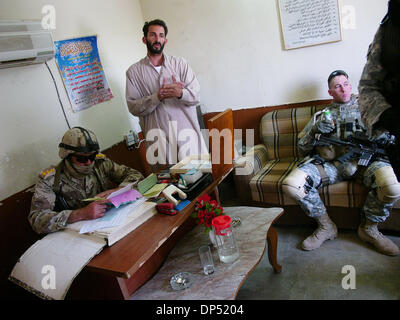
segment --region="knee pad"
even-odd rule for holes
[[[308,174],[303,171],[296,168],[286,177],[282,183],[282,188],[284,192],[293,198],[297,200],[300,200],[304,198],[307,194],[305,187],[306,180],[308,176]]]
[[[400,198],[400,184],[397,180],[396,176],[391,166],[386,166],[377,170],[374,174],[375,178],[375,182],[377,186],[377,195],[379,200],[385,203],[392,203]]]

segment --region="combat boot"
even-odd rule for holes
[[[380,232],[377,227],[378,224],[367,219],[363,227],[361,224],[358,228],[358,235],[360,239],[375,246],[378,252],[386,255],[393,256],[398,255],[400,252],[398,246]]]
[[[308,237],[303,241],[302,245],[302,249],[307,251],[316,249],[320,247],[325,240],[332,240],[336,238],[338,233],[336,225],[332,221],[329,217],[327,213],[323,215],[314,219],[318,222],[318,227],[313,233],[313,234]]]

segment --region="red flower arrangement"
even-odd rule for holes
[[[218,204],[216,200],[211,200],[211,198],[208,194],[204,194],[204,195],[198,198],[195,207],[195,211],[192,213],[192,217],[196,219],[196,224],[203,224],[205,227],[205,233],[209,233],[211,229],[211,225],[213,218],[218,216],[223,215],[223,208]]]

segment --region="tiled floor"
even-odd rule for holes
[[[248,300],[313,300],[317,299],[330,300],[351,300],[355,299],[366,300],[400,300],[400,256],[392,257],[383,255],[375,251],[373,247],[361,241],[354,230],[339,230],[339,235],[337,239],[324,243],[319,249],[308,252],[300,249],[301,242],[314,231],[310,227],[276,227],[278,234],[278,263],[282,265],[282,270],[281,274],[275,274],[268,260],[266,251],[260,263],[248,277],[239,291],[237,299]],[[219,188],[222,206],[231,206],[238,205],[233,183],[228,177],[225,183]],[[400,236],[389,235],[390,239],[400,246]]]
[[[362,242],[354,231],[348,230],[339,230],[339,235],[337,239],[324,243],[319,249],[307,252],[300,249],[300,245],[303,239],[312,233],[313,229],[292,227],[276,227],[278,234],[278,263],[282,265],[282,274],[274,274],[273,270],[268,261],[266,253],[258,266],[247,279],[239,291],[237,299],[254,300],[264,299],[269,300],[279,299],[288,300],[311,300],[318,299],[339,300],[366,299],[379,300],[383,299],[387,300],[400,299],[400,256],[392,257],[386,256],[377,252],[369,245]],[[400,246],[400,237],[389,236],[391,240]]]

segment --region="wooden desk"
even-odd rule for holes
[[[196,222],[191,217],[196,201],[196,197],[191,203],[175,216],[157,214],[112,246],[106,248],[99,254],[93,258],[77,277],[68,292],[67,299],[129,299],[132,293],[156,273],[178,240],[194,227]],[[226,175],[216,180],[202,191],[199,195],[214,193],[214,197],[218,198],[217,186],[224,179]]]
[[[220,262],[216,248],[212,249],[215,270],[213,274],[206,276],[203,272],[198,253],[198,247],[210,243],[208,235],[203,232],[205,226],[198,226],[189,232],[173,249],[162,267],[154,277],[133,294],[131,299],[138,300],[222,300],[235,299],[239,289],[249,275],[260,261],[265,251],[267,237],[268,243],[268,254],[269,260],[275,272],[279,273],[281,269],[276,260],[276,237],[274,242],[272,238],[277,236],[272,224],[284,213],[282,208],[234,207],[227,207],[224,212],[232,217],[239,217],[242,224],[233,229],[240,255],[238,260],[228,264]],[[178,291],[173,290],[170,284],[171,277],[178,272],[190,272],[193,276],[194,281],[192,286],[186,290]]]

